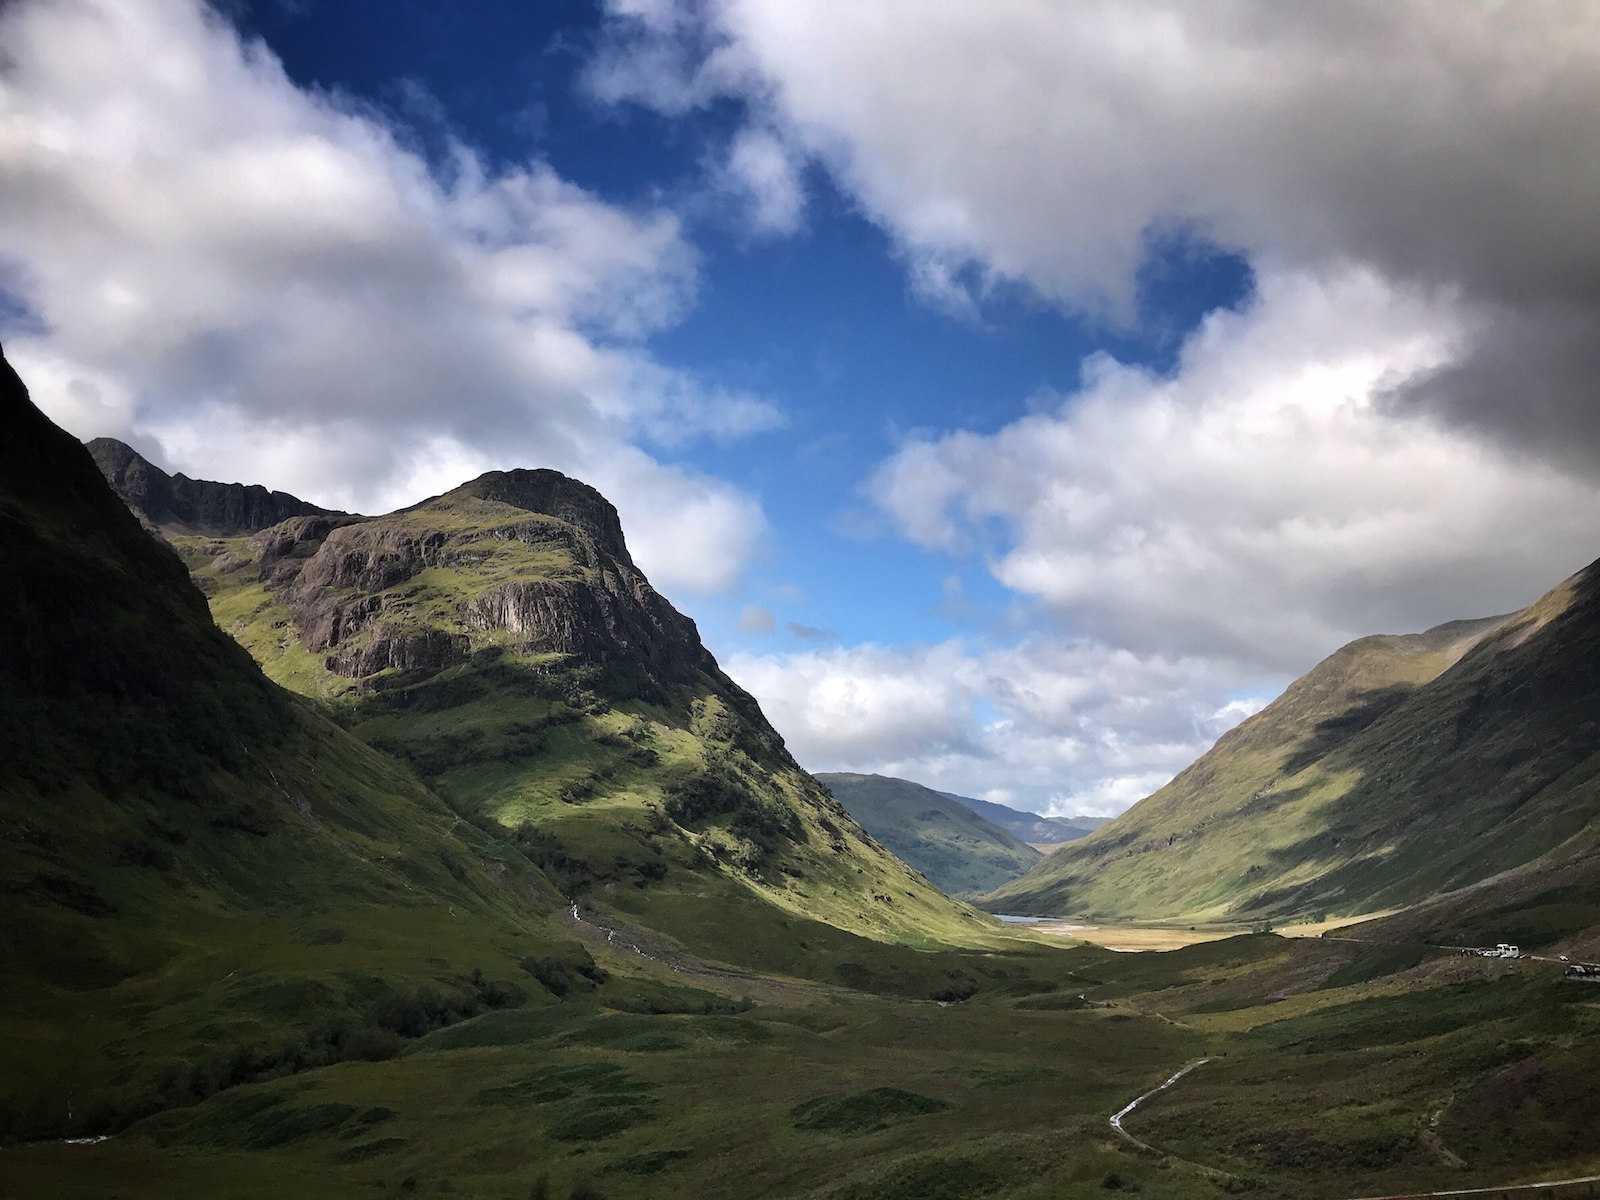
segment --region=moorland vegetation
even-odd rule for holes
[[[1004,1197],[1347,1197],[1595,1174],[1600,1107],[1600,989],[1566,980],[1558,961],[1463,958],[1428,931],[1359,923],[1323,939],[1245,932],[1169,953],[1126,954],[1005,927],[941,893],[864,831],[788,754],[780,737],[631,563],[610,505],[582,485],[545,471],[497,474],[385,518],[301,513],[262,529],[208,527],[205,497],[160,542],[111,491],[87,451],[43,418],[7,366],[0,370],[0,752],[0,943],[0,1197],[123,1196],[827,1197],[844,1200]],[[1577,591],[1544,625],[1473,642],[1490,680],[1473,729],[1500,730],[1517,684],[1501,668],[1527,646],[1583,607]],[[1454,903],[1452,919],[1514,919],[1520,896],[1490,888]],[[1145,1150],[1111,1130],[1108,1116],[1198,1059],[1207,1061],[1123,1119]],[[1428,886],[1451,886],[1469,867],[1455,856]],[[1582,946],[1593,923],[1550,944]]]

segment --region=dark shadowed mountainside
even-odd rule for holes
[[[923,873],[933,885],[950,895],[986,891],[1022,874],[1040,858],[1040,853],[1012,834],[945,795],[912,782],[891,777],[845,773],[820,773],[815,777],[828,787],[857,821],[897,856]]]
[[[182,474],[167,475],[126,444],[114,438],[97,438],[87,444],[89,452],[112,489],[147,527],[169,534],[183,535],[232,536],[255,532],[296,516],[341,517],[349,515],[313,505],[284,492],[270,491],[263,486],[193,480]]]
[[[191,1104],[220,1089],[339,1060],[396,1054],[402,1034],[540,991],[516,965],[527,953],[589,961],[582,947],[553,931],[562,911],[558,891],[514,848],[464,824],[402,767],[348,735],[306,702],[278,688],[214,622],[178,556],[144,530],[106,484],[86,449],[40,414],[9,364],[0,367],[0,762],[0,952],[0,1136],[35,1138],[110,1131],[158,1109]],[[382,1015],[426,992],[433,998],[408,1025]]]

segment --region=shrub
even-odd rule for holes
[[[795,1128],[858,1135],[885,1128],[890,1121],[938,1112],[950,1107],[948,1102],[896,1088],[883,1087],[849,1095],[825,1095],[796,1105],[790,1113]]]
[[[519,961],[519,966],[558,998],[564,998],[575,989],[588,990],[609,980],[609,974],[591,960],[575,962],[553,957],[532,958],[526,957]]]
[[[950,1004],[960,1002],[970,998],[979,991],[979,986],[976,981],[965,977],[933,993],[931,998],[942,1003]]]

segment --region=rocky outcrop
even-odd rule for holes
[[[457,493],[553,517],[586,534],[601,553],[631,571],[635,568],[626,546],[619,516],[614,506],[596,489],[553,470],[544,469],[489,472],[457,489]]]
[[[338,675],[360,679],[388,669],[431,673],[469,658],[476,642],[510,647],[523,653],[564,655],[595,664],[630,659],[664,685],[689,680],[697,670],[720,674],[700,642],[696,627],[653,589],[631,560],[616,511],[595,489],[551,470],[520,470],[487,474],[450,493],[378,519],[319,515],[293,517],[255,535],[248,548],[260,580],[286,602],[302,643]],[[519,570],[502,582],[491,582],[509,560],[526,562],[529,548],[550,565],[542,570]],[[443,586],[415,579],[432,568],[449,569],[456,577]],[[517,511],[499,517],[498,505]]]
[[[358,518],[322,516],[308,516],[289,519],[257,534],[249,543],[252,559],[258,567],[260,581],[275,589],[288,587],[294,583],[308,560],[317,553],[333,529]]]
[[[221,537],[234,537],[269,528],[290,518],[304,516],[343,517],[348,514],[327,510],[282,492],[271,491],[263,486],[193,480],[181,474],[168,475],[118,439],[101,437],[86,444],[96,464],[117,495],[148,527],[167,533]]]
[[[415,672],[436,672],[466,659],[471,652],[470,639],[438,630],[425,630],[418,633],[408,633],[378,625],[370,639],[357,644],[343,646],[325,659],[325,666],[336,674],[349,678],[363,678],[391,668]]]
[[[388,522],[377,521],[332,529],[300,570],[289,591],[289,606],[305,646],[316,652],[332,651],[361,636],[381,614],[401,615],[409,609],[403,597],[389,593],[424,569],[444,562],[446,537],[442,531],[392,526]],[[391,627],[380,639],[388,648],[381,651],[376,642],[359,653],[348,651],[330,657],[328,667],[340,674],[359,677],[394,665],[413,669],[437,669],[455,659],[429,630],[413,636]]]
[[[523,652],[567,654],[598,661],[629,656],[641,661],[656,677],[666,681],[681,681],[701,665],[705,654],[692,621],[678,613],[637,574],[627,581],[609,574],[598,588],[585,581],[526,580],[508,583],[489,590],[463,605],[462,615],[469,628],[510,632]]]

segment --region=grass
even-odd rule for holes
[[[1301,923],[1395,910],[1551,857],[1560,858],[1569,839],[1591,836],[1600,760],[1591,730],[1572,715],[1589,709],[1600,692],[1600,579],[1584,572],[1513,617],[1439,627],[1425,634],[1361,639],[1328,658],[1162,789],[1110,825],[1056,852],[1026,876],[1003,886],[981,901],[995,911],[1084,914],[1090,921],[1175,920],[1197,925],[1258,920]],[[1514,905],[1529,944],[1552,944],[1600,923],[1591,899],[1555,902],[1537,914],[1518,896]],[[1479,927],[1506,925],[1508,911]]]
[[[1403,973],[1334,986],[1306,971],[1356,962],[1362,947],[1256,936],[1157,954],[1117,955],[1089,946],[1035,952],[1099,1006],[1046,1009],[997,991],[948,1007],[813,984],[742,1015],[630,1014],[570,1001],[539,1021],[499,1012],[429,1036],[396,1061],[345,1064],[240,1088],[148,1121],[99,1146],[11,1146],[0,1195],[89,1195],[112,1180],[126,1198],[204,1186],[218,1196],[267,1194],[267,1182],[308,1195],[385,1194],[414,1179],[413,1191],[521,1199],[541,1173],[557,1195],[586,1180],[610,1196],[1093,1197],[1114,1174],[1122,1189],[1167,1197],[1217,1196],[1219,1181],[1177,1160],[1221,1170],[1248,1194],[1335,1197],[1450,1186],[1487,1186],[1588,1164],[1600,1016],[1554,969],[1445,959]],[[1132,1132],[1176,1158],[1150,1157],[1111,1142],[1105,1117],[1186,1062],[1213,1059],[1126,1119]],[[1221,990],[1258,997],[1252,1006],[1207,1013],[1208,997]],[[1427,1129],[1469,1165],[1449,1167],[1422,1134]],[[518,1024],[516,1038],[451,1036]]]
[[[794,1128],[856,1136],[883,1130],[893,1123],[946,1110],[951,1107],[950,1102],[891,1087],[879,1087],[856,1093],[823,1095],[803,1102],[791,1108],[790,1115]]]

